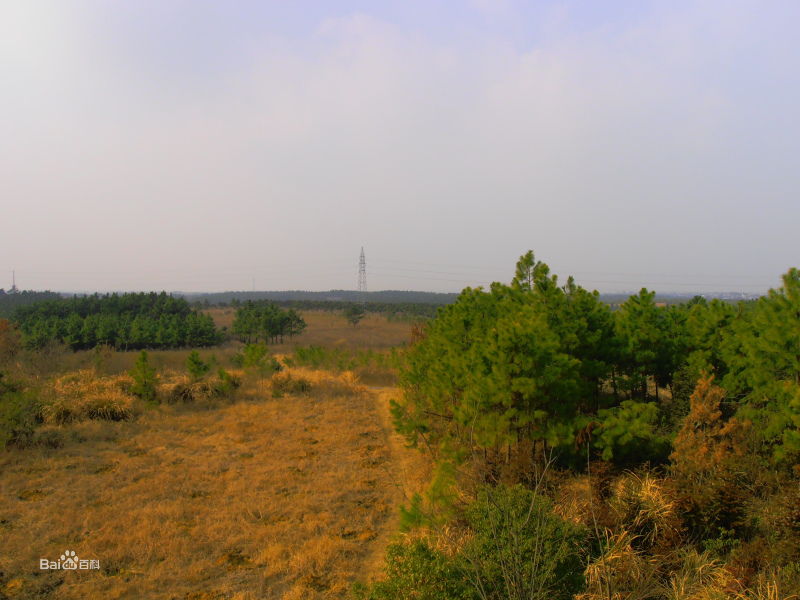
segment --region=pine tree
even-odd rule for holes
[[[361,306],[356,304],[352,304],[345,309],[344,315],[348,322],[354,327],[356,327],[366,314],[365,309]]]
[[[187,358],[186,365],[190,375],[194,380],[198,380],[208,373],[211,367],[207,362],[203,361],[197,351],[192,351]]]
[[[156,390],[157,378],[155,368],[150,364],[148,355],[146,351],[142,350],[139,355],[133,369],[129,373],[133,379],[134,383],[131,389],[131,393],[146,401],[154,401],[156,398]]]

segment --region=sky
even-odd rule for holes
[[[412,0],[395,2],[156,0],[0,0],[0,287],[10,287],[13,269],[19,288],[63,291],[355,289],[360,248],[366,251],[368,288],[449,291],[511,279],[517,258],[530,248],[560,276],[605,292],[634,290],[762,292],[780,284],[780,275],[800,262],[800,37],[800,3],[793,1],[618,1]]]

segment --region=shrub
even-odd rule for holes
[[[658,419],[658,406],[654,403],[625,400],[620,406],[609,409],[601,409],[598,414],[602,421],[594,444],[601,450],[602,460],[614,460],[616,464],[631,465],[640,464],[644,462],[665,462],[669,451],[669,441],[658,433],[655,426]]]
[[[728,592],[736,587],[738,583],[731,573],[725,566],[714,559],[708,553],[699,553],[691,548],[680,552],[680,563],[678,568],[671,573],[668,583],[665,587],[665,595],[668,600],[689,598],[716,599],[722,600],[731,596]]]
[[[294,376],[290,373],[281,373],[271,377],[271,385],[273,397],[279,398],[286,394],[306,394],[311,391],[312,387],[311,383],[307,378],[300,376]]]
[[[174,384],[167,393],[168,402],[195,403],[200,403],[229,396],[240,386],[241,382],[239,378],[220,368],[217,373],[217,377],[212,379],[192,380],[185,379]]]
[[[703,539],[717,539],[723,531],[740,529],[747,495],[744,485],[747,481],[746,468],[748,464],[747,439],[749,423],[740,421],[735,418],[724,419],[720,408],[725,391],[713,384],[713,377],[707,377],[699,381],[690,399],[691,407],[674,442],[671,470],[676,487],[680,490],[688,525]]]
[[[386,559],[385,580],[374,583],[371,587],[361,585],[354,588],[354,597],[359,600],[479,600],[480,596],[468,582],[459,564],[443,553],[431,548],[425,540],[416,540],[409,543],[396,543],[389,546]]]
[[[586,529],[562,519],[553,513],[550,501],[538,493],[518,485],[511,487],[502,485],[495,488],[487,487],[480,491],[478,498],[467,510],[466,519],[474,534],[462,551],[465,570],[484,599],[508,600],[523,599],[570,599],[584,588],[582,547],[586,539]]]
[[[441,551],[425,540],[391,546],[387,556],[386,579],[368,588],[361,588],[359,598],[374,600],[397,598],[508,600],[570,599],[584,588],[582,546],[586,539],[586,529],[567,522],[553,513],[550,501],[539,493],[521,486],[501,486],[481,488],[477,499],[466,508],[464,518],[467,530],[456,545]]]
[[[364,307],[357,304],[351,304],[343,311],[343,315],[346,319],[353,327],[357,326],[360,321],[366,316],[366,311]]]
[[[625,531],[614,534],[608,534],[604,542],[604,549],[600,556],[588,564],[585,571],[587,591],[576,596],[576,600],[590,600],[655,599],[659,598],[659,585],[656,561],[645,556],[633,547],[635,536]]]
[[[241,381],[236,377],[224,369],[220,367],[217,373],[217,379],[214,383],[214,388],[217,394],[221,396],[229,396],[241,385]]]
[[[155,368],[150,364],[147,352],[142,350],[133,368],[129,373],[133,380],[133,384],[130,389],[131,393],[143,400],[153,402],[156,398],[156,390],[157,378]]]
[[[216,396],[216,392],[211,382],[207,381],[199,381],[186,380],[180,381],[173,385],[167,395],[168,402],[173,403],[181,402],[182,403],[195,403],[211,399]]]
[[[192,379],[196,381],[200,379],[209,372],[211,367],[210,364],[202,360],[198,352],[195,350],[190,353],[187,359],[186,364],[187,369]]]
[[[612,495],[608,503],[615,515],[619,529],[633,534],[633,545],[638,549],[671,549],[677,544],[682,531],[682,524],[677,508],[677,504],[669,494],[663,483],[648,473],[640,476],[633,473],[626,473],[612,484]]]
[[[282,366],[276,358],[269,354],[269,350],[266,344],[260,343],[248,344],[243,347],[241,351],[236,353],[232,358],[233,364],[239,367],[246,368],[255,368],[263,375],[267,376],[282,370]]]
[[[358,363],[357,357],[351,351],[341,348],[327,348],[312,345],[307,347],[296,347],[292,360],[292,364],[298,366],[306,366],[315,369],[324,369],[341,371],[354,369]]]
[[[11,445],[26,445],[33,435],[38,419],[38,404],[32,395],[24,390],[20,382],[10,381],[4,373],[0,371],[0,448]]]
[[[20,334],[17,328],[9,321],[5,319],[0,319],[0,366],[14,358],[18,353],[22,347]]]

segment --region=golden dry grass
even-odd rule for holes
[[[389,535],[396,530],[396,508],[405,495],[403,478],[417,482],[425,471],[416,452],[405,448],[388,427],[387,401],[392,389],[368,390],[351,377],[293,369],[292,376],[308,378],[312,387],[307,394],[272,398],[269,382],[248,380],[235,404],[205,409],[180,404],[147,411],[136,420],[124,422],[87,421],[63,426],[67,441],[62,448],[16,449],[0,454],[0,595],[16,598],[172,598],[180,599],[245,598],[318,599],[344,597],[352,582],[377,573]],[[100,559],[100,571],[39,571],[39,558],[55,559],[68,548],[82,557]]]
[[[301,334],[291,339],[285,339],[283,344],[273,346],[274,352],[287,353],[299,345],[314,345],[330,347],[342,347],[356,349],[386,349],[407,343],[411,337],[412,323],[405,321],[390,321],[384,315],[370,313],[355,327],[349,324],[341,313],[335,312],[315,310],[311,311],[298,311],[307,323],[307,329]],[[234,308],[215,308],[204,311],[213,317],[218,327],[231,327],[235,313]]]
[[[99,377],[91,370],[83,370],[67,374],[55,379],[50,392],[53,398],[42,407],[42,417],[46,423],[58,424],[89,419],[120,420],[127,420],[133,417],[139,401],[124,390],[133,382],[129,376]]]

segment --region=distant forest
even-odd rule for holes
[[[17,307],[13,317],[18,323],[26,345],[32,348],[40,348],[52,341],[64,342],[74,350],[87,349],[104,344],[123,350],[211,346],[221,342],[221,335],[216,329],[212,318],[191,308],[185,299],[173,297],[165,292],[112,294],[50,299]]]
[[[48,291],[7,291],[0,288],[0,318],[10,318],[18,307],[25,306],[41,301],[48,300],[56,300],[62,297],[59,293]]]
[[[291,302],[337,302],[342,303],[365,302],[377,305],[382,304],[424,304],[441,305],[453,303],[458,297],[458,293],[444,293],[413,291],[396,291],[392,290],[368,292],[361,292],[349,290],[309,291],[295,290],[297,291],[236,291],[213,293],[176,293],[175,295],[184,297],[191,302],[207,302],[213,305],[227,305],[236,300],[243,302],[249,300],[270,300],[278,303]]]
[[[342,290],[332,290],[323,292],[299,291],[273,291],[235,292],[176,294],[187,299],[195,308],[206,308],[216,306],[238,306],[249,301],[261,301],[268,300],[282,307],[300,310],[315,310],[342,311],[356,303],[361,304],[367,312],[378,313],[391,317],[417,317],[434,318],[439,307],[454,303],[459,298],[459,293],[445,293],[410,291],[388,291],[362,292]],[[692,299],[692,294],[657,294],[653,301],[666,305],[680,304]],[[629,293],[599,294],[599,300],[616,309],[630,297]]]

